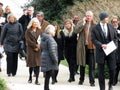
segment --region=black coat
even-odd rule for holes
[[[101,44],[107,44],[105,40],[105,37],[100,25],[100,23],[98,24],[93,28],[92,33],[92,41],[93,43],[96,47],[96,62],[99,63],[104,63],[104,60],[106,56],[101,46],[103,45]],[[117,37],[116,32],[114,28],[111,24],[107,24],[108,28],[109,36],[109,41],[113,41],[111,40],[116,41]],[[112,52],[112,53],[108,55],[111,57],[111,61],[114,60],[115,60],[114,53],[116,52]]]
[[[57,44],[58,50],[58,58],[59,62],[62,60],[64,60],[64,52],[63,54],[64,50],[64,45],[63,36],[63,32],[61,31],[60,33],[61,37],[59,38],[58,39],[57,34],[54,38]]]
[[[23,15],[19,18],[18,22],[19,20],[19,23],[21,23],[23,30],[23,40],[25,37],[25,33],[27,29],[27,26],[31,19],[28,15]],[[34,14],[32,18],[35,17]]]
[[[19,40],[20,42],[22,37],[23,31],[21,24],[17,22],[13,23],[6,23],[3,28],[0,41],[2,46],[3,44],[4,46],[5,53],[6,52],[18,52],[19,50]]]
[[[75,60],[76,62],[76,55],[77,41],[77,34],[73,32],[72,33],[70,36],[67,36],[64,31],[64,38],[63,36],[64,42],[64,48],[65,58],[69,60],[70,59],[71,60]]]
[[[120,32],[120,24],[118,28],[117,29],[118,42],[118,46],[116,55],[117,59],[116,62],[119,63],[120,63],[120,33],[118,33],[118,30]]]

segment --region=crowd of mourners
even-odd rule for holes
[[[59,82],[57,79],[58,73],[60,68],[59,67],[61,60],[66,60],[68,64],[69,75],[68,78],[68,82],[71,83],[75,81],[75,75],[78,74],[79,76],[79,80],[78,84],[81,85],[85,84],[84,83],[85,77],[85,69],[87,64],[88,66],[88,73],[90,86],[93,87],[95,86],[95,69],[97,65],[98,73],[98,78],[99,86],[100,90],[105,90],[105,78],[104,74],[105,72],[104,68],[106,64],[108,67],[109,79],[108,86],[108,90],[113,90],[113,85],[115,86],[118,82],[118,77],[120,69],[120,57],[119,53],[120,49],[120,28],[119,21],[118,17],[113,15],[109,21],[109,16],[107,12],[100,12],[99,16],[99,22],[97,23],[94,22],[94,13],[90,10],[86,11],[85,15],[86,16],[82,18],[77,15],[78,14],[72,16],[72,18],[69,18],[63,21],[63,25],[62,29],[58,23],[54,21],[52,22],[48,22],[44,17],[44,12],[38,10],[35,14],[34,11],[34,7],[30,6],[26,9],[23,10],[23,14],[18,20],[17,18],[13,13],[10,8],[10,6],[6,6],[4,11],[3,8],[3,3],[0,2],[0,72],[2,71],[1,66],[1,60],[3,56],[3,51],[6,55],[6,63],[7,61],[6,68],[6,72],[8,76],[8,77],[15,76],[16,76],[17,72],[18,62],[18,57],[22,58],[25,57],[26,61],[26,66],[29,67],[28,73],[29,73],[28,79],[28,83],[32,83],[33,81],[32,80],[33,76],[36,78],[34,82],[36,85],[40,85],[39,79],[39,73],[43,71],[44,83],[44,90],[50,90],[49,87],[49,81],[51,77],[52,79],[52,84]],[[117,48],[108,54],[107,55],[104,51],[108,48],[108,43],[112,42],[116,47]],[[2,50],[4,47],[4,51]]]

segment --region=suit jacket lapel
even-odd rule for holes
[[[105,38],[105,37],[101,27],[100,24],[98,24],[98,28],[100,35],[104,40]]]
[[[112,37],[113,35],[113,32],[111,32],[111,28],[110,28],[109,24],[107,24],[108,30],[108,34],[111,34],[109,35],[111,40]]]

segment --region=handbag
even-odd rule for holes
[[[22,41],[20,41],[19,44],[19,56],[21,60],[22,58],[23,56],[26,60],[26,55],[24,42]]]

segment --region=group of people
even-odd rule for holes
[[[9,7],[9,13],[2,15],[1,12],[3,13],[3,9],[0,9],[0,16],[5,18],[3,23],[0,17],[0,29],[1,31],[0,42],[1,48],[3,45],[6,56],[7,66],[7,74],[10,78],[10,75],[15,76],[17,72],[18,61],[19,47],[20,42],[23,41],[25,45],[24,49],[26,53],[26,66],[29,67],[29,74],[28,83],[32,83],[32,77],[34,72],[35,78],[35,83],[36,85],[40,85],[39,81],[38,80],[39,76],[39,72],[42,71],[45,79],[44,84],[44,90],[50,90],[49,88],[49,84],[50,76],[52,79],[52,84],[56,83],[58,82],[57,78],[59,69],[59,65],[62,59],[63,61],[65,58],[68,64],[69,71],[69,75],[68,82],[71,82],[70,83],[75,81],[75,74],[77,73],[79,65],[80,67],[80,76],[78,84],[83,85],[85,78],[85,69],[87,64],[89,67],[89,80],[90,86],[95,86],[95,62],[97,62],[98,72],[98,78],[100,89],[101,90],[105,90],[105,86],[104,67],[107,64],[109,71],[109,84],[108,82],[109,87],[108,90],[113,90],[112,86],[117,84],[118,82],[118,76],[120,69],[120,57],[119,52],[120,46],[120,28],[117,16],[112,17],[111,22],[111,23],[107,22],[109,21],[109,17],[108,13],[102,11],[99,15],[100,22],[97,24],[94,23],[94,15],[92,11],[87,11],[84,18],[80,19],[78,15],[74,15],[73,19],[66,19],[63,24],[64,24],[64,28],[62,29],[61,30],[57,22],[53,22],[51,23],[45,20],[44,18],[44,14],[41,10],[35,14],[34,11],[34,7],[31,6],[26,9],[23,10],[23,15],[17,20],[15,15],[10,11],[10,6],[6,6]],[[107,44],[113,40],[117,47],[117,49],[108,55],[106,55],[103,49],[107,49]],[[1,2],[0,5],[4,5]],[[41,71],[40,69],[41,66]]]

